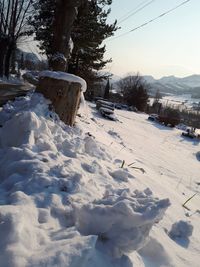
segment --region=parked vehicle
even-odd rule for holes
[[[153,121],[158,121],[159,117],[157,114],[150,114],[148,118],[148,120]]]
[[[99,111],[103,117],[107,118],[114,121],[117,121],[117,119],[115,115],[114,114],[114,110],[112,110],[108,108],[101,107],[99,110]]]
[[[196,131],[193,129],[188,129],[184,132],[182,132],[182,136],[187,137],[191,139],[199,139],[200,141],[200,135],[194,132]]]

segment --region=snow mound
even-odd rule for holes
[[[34,143],[33,138],[32,131],[40,128],[39,120],[38,119],[35,113],[26,111],[25,112],[16,114],[9,120],[4,124],[1,130],[1,134],[0,139],[2,148],[3,147],[14,147],[21,146],[21,145],[29,143],[31,145],[35,144]]]
[[[95,141],[93,137],[89,136],[87,137],[86,137],[84,141],[85,141],[85,153],[86,153],[91,156],[93,157],[100,158],[104,158],[102,159],[107,160],[112,158],[107,154],[109,153],[106,153],[105,149],[99,146],[97,142]]]
[[[115,180],[120,181],[128,182],[129,177],[130,178],[134,178],[134,176],[133,176],[129,173],[127,169],[121,169],[123,168],[116,170],[112,172],[110,172],[110,174]]]
[[[162,219],[165,211],[169,206],[170,204],[168,199],[160,200],[157,199],[152,196],[152,192],[148,189],[143,192],[137,191],[132,193],[127,189],[123,190],[119,190],[115,192],[107,193],[103,199],[86,204],[76,208],[75,217],[77,229],[79,230],[82,235],[97,235],[98,237],[99,244],[112,254],[112,256],[118,258],[125,254],[141,248],[145,243],[151,229],[154,224]]]
[[[173,224],[171,229],[169,233],[169,235],[172,239],[181,238],[187,239],[191,236],[193,231],[193,227],[191,223],[186,221],[180,220],[180,221]]]

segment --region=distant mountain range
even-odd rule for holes
[[[183,78],[179,78],[174,76],[169,76],[163,77],[159,79],[156,79],[152,76],[142,76],[145,80],[150,86],[150,90],[149,90],[151,95],[155,95],[156,91],[159,90],[162,95],[166,95],[170,94],[177,95],[189,94],[194,98],[200,98],[200,75],[192,75]],[[112,79],[112,83],[114,83],[121,79],[120,78],[119,76],[113,75]]]
[[[143,76],[147,83],[149,83],[151,88],[150,91],[153,95],[158,90],[160,90],[161,94],[173,94],[178,95],[187,94],[191,94],[193,98],[200,98],[200,75],[191,75],[191,76],[180,78],[173,76],[162,77],[162,78],[157,80],[155,79],[151,76]]]

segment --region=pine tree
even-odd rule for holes
[[[101,79],[103,76],[97,75],[97,71],[101,70],[107,63],[111,61],[110,59],[106,60],[103,59],[106,47],[101,43],[107,38],[113,35],[114,32],[117,28],[116,21],[111,25],[107,23],[107,18],[110,12],[109,6],[110,6],[113,0],[82,0],[78,12],[71,35],[74,47],[73,52],[69,60],[68,71],[71,73],[84,77],[88,83],[90,83],[97,79]],[[56,1],[54,0],[38,0],[36,4],[34,5],[36,14],[30,21],[30,23],[34,28],[36,39],[40,41],[40,49],[46,53],[48,58],[53,54],[53,38],[52,34],[55,15]]]
[[[91,83],[95,80],[101,79],[105,75],[97,75],[97,72],[105,67],[107,63],[111,62],[112,59],[104,60],[104,55],[106,50],[106,46],[102,44],[105,39],[113,35],[115,30],[117,30],[116,21],[112,24],[107,24],[107,18],[111,10],[104,8],[111,5],[112,1],[105,0],[101,1],[93,0],[91,1],[87,1],[87,4],[83,3],[79,8],[79,12],[72,31],[72,39],[74,43],[74,48],[69,63],[69,72],[84,77],[89,85]]]
[[[34,5],[34,11],[35,15],[29,18],[29,23],[33,28],[33,30],[29,32],[30,35],[35,34],[35,39],[39,41],[39,47],[42,52],[47,55],[48,59],[52,54],[53,40],[53,24],[55,16],[56,8],[56,0],[37,0],[35,4]]]

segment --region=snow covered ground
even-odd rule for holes
[[[52,111],[48,111],[48,101],[38,94],[28,95],[4,106],[0,113],[0,267],[44,267],[48,266],[75,267],[159,267],[163,266],[184,267],[189,266],[198,267],[200,258],[200,227],[199,194],[200,178],[199,143],[182,138],[180,130],[168,128],[148,121],[147,115],[124,111],[116,111],[119,121],[115,122],[102,119],[92,104],[85,105],[83,116],[77,118],[76,128],[65,126]],[[182,207],[182,203],[197,193],[186,205],[187,209]]]

